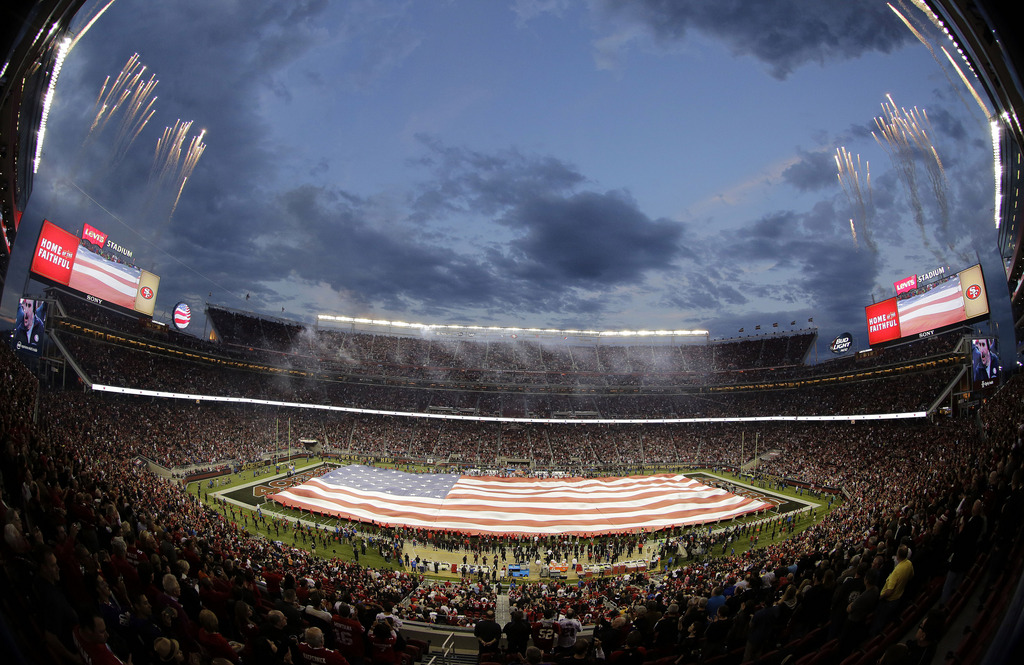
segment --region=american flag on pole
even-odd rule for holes
[[[771,508],[772,504],[707,486],[677,473],[630,477],[547,479],[462,476],[458,474],[417,474],[352,464],[269,497],[288,507],[381,525],[453,530],[471,534],[542,534],[561,533],[586,535],[660,529],[681,525],[709,523]]]

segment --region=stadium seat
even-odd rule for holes
[[[421,660],[423,652],[421,648],[418,646],[411,644],[407,641],[404,650],[405,653],[409,654],[412,658],[413,662],[418,662]]]
[[[645,664],[654,665],[673,665],[678,656],[673,655],[669,655],[658,658],[654,660],[645,660]]]
[[[430,642],[419,639],[411,638],[406,638],[406,645],[416,646],[420,651],[423,654],[429,653],[430,646]]]
[[[857,650],[852,653],[841,661],[840,660],[840,665],[856,665],[862,662],[865,656],[865,652],[861,650]]]

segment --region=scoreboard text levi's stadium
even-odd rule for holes
[[[130,261],[131,252],[108,239],[107,235],[86,224],[81,239],[45,219],[35,249],[30,269],[32,277],[46,283],[66,287],[85,296],[89,300],[98,304],[110,304],[149,316],[153,316],[159,282],[159,276],[134,266]]]
[[[868,330],[868,341],[871,346],[912,336],[923,336],[944,327],[987,316],[990,310],[981,265],[979,264],[919,286],[916,280],[910,285],[907,280],[896,284],[899,295],[865,307]]]

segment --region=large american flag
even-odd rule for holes
[[[586,535],[660,529],[680,525],[703,524],[771,508],[771,504],[707,486],[677,473],[630,477],[550,479],[463,476],[458,474],[417,474],[352,464],[269,497],[284,506],[380,525],[452,530],[473,534],[538,534],[561,533]]]
[[[134,310],[136,296],[141,278],[141,270],[137,268],[109,260],[93,252],[80,249],[76,256],[68,286],[83,292],[94,295],[114,304]]]
[[[957,276],[927,292],[897,302],[901,336],[911,335],[962,321],[966,318],[964,302],[960,280]]]

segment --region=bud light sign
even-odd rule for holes
[[[836,354],[841,354],[846,352],[852,347],[852,335],[848,332],[844,332],[833,340],[830,345],[830,350]]]

